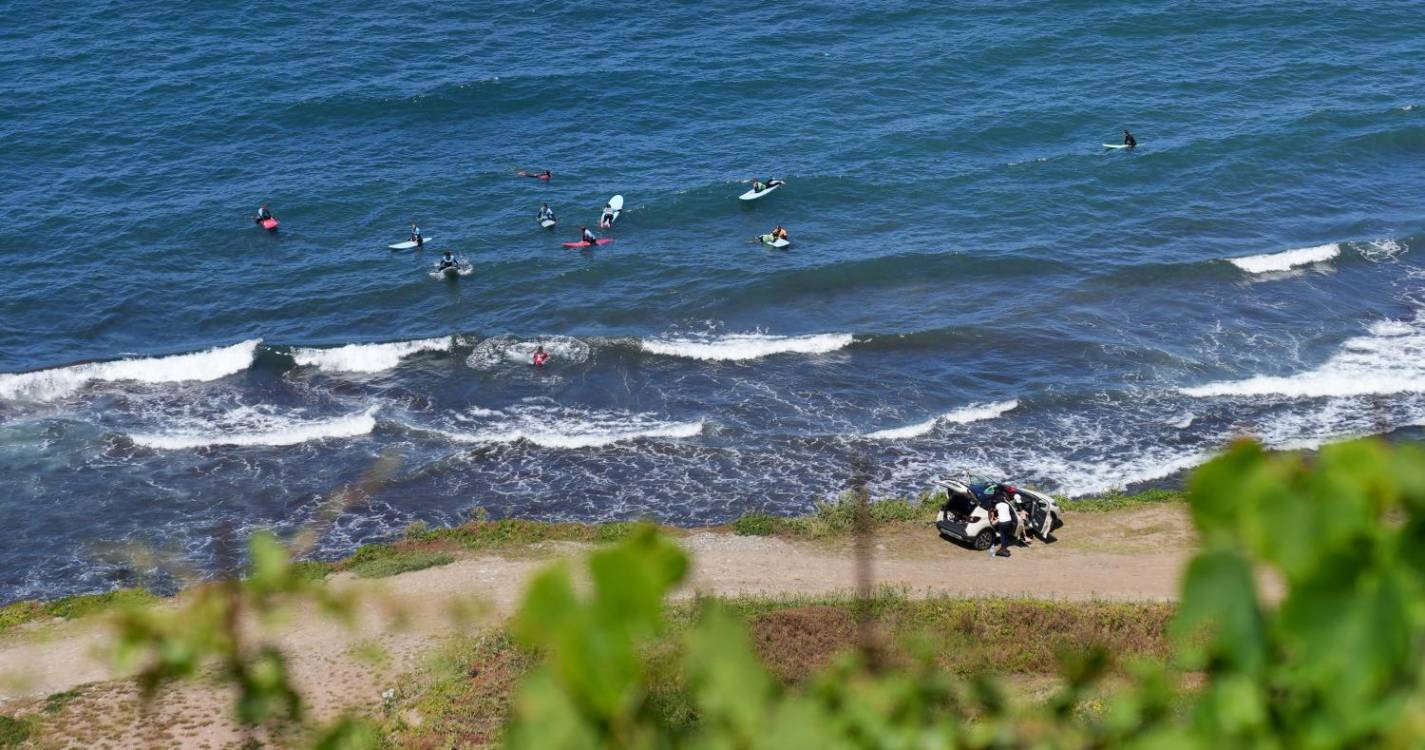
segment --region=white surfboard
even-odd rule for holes
[[[539,221],[541,227],[547,229],[552,228],[557,224],[557,219],[547,218]]]
[[[1130,147],[1126,144],[1110,144],[1104,143],[1103,147],[1111,149],[1125,149]]]
[[[607,207],[612,210],[612,218],[607,226],[601,224],[601,228],[606,228],[611,227],[613,223],[617,221],[624,203],[623,195],[615,195],[608,200]],[[602,220],[602,211],[601,213],[601,222]]]
[[[763,235],[758,238],[764,245],[774,248],[780,249],[788,247],[790,244],[789,240],[785,239],[768,240],[769,235]]]
[[[400,243],[394,244],[387,246],[393,250],[399,250],[412,249],[418,246],[415,241],[407,241]],[[433,237],[427,236],[423,236],[423,243],[429,243]]]
[[[767,188],[761,191],[749,190],[739,196],[739,200],[748,201],[755,200],[768,194],[776,190],[786,183],[781,180],[772,180],[766,183]]]

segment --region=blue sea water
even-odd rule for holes
[[[1162,478],[1199,463],[1236,434],[1288,448],[1425,424],[1425,17],[1419,3],[709,2],[620,7],[584,2],[484,2],[453,9],[403,0],[374,4],[86,3],[81,13],[19,0],[0,29],[0,185],[9,207],[0,256],[0,601],[130,584],[148,572],[116,550],[148,545],[211,566],[216,535],[264,527],[288,532],[321,516],[324,499],[389,455],[400,465],[322,533],[321,554],[336,554],[417,520],[451,524],[472,510],[543,519],[655,518],[676,523],[716,522],[753,510],[792,514],[844,486],[856,459],[869,461],[878,493],[913,491],[950,469],[978,469],[1075,496]],[[562,249],[615,193],[627,199],[610,245],[587,253]],[[451,282],[429,273],[441,250],[463,253],[475,271]],[[753,204],[737,201],[751,177],[787,179],[788,186]],[[390,252],[414,219],[433,240],[423,251]],[[776,252],[751,240],[780,223],[794,244]],[[264,201],[283,222],[270,234],[250,220]],[[1104,149],[1127,127],[1141,143],[1134,152]],[[561,217],[553,232],[533,220],[542,201]],[[555,354],[543,371],[527,363],[537,343]],[[514,176],[517,169],[548,169],[549,183]]]

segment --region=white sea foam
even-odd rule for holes
[[[579,339],[566,336],[551,336],[528,340],[522,340],[510,335],[503,335],[485,339],[476,344],[466,361],[467,365],[476,370],[493,370],[513,365],[530,366],[536,349],[542,346],[550,356],[549,366],[553,369],[586,362],[591,354],[591,347]]]
[[[1010,400],[985,404],[974,404],[951,411],[926,421],[906,426],[867,433],[864,437],[879,440],[897,440],[915,438],[929,433],[940,423],[967,423],[996,418],[1018,407],[1018,400]]]
[[[1107,493],[1136,484],[1165,478],[1182,471],[1194,468],[1210,460],[1217,452],[1205,450],[1176,453],[1169,448],[1125,451],[1121,459],[1091,463],[1066,461],[1040,461],[1032,468],[1037,474],[1058,478],[1063,496],[1078,497]]]
[[[46,400],[65,397],[91,382],[131,381],[145,383],[161,383],[215,380],[244,370],[250,366],[260,340],[255,339],[224,347],[218,347],[198,352],[160,357],[127,359],[83,364],[18,374],[0,374],[0,399]]]
[[[1408,250],[1405,244],[1393,239],[1381,239],[1367,242],[1358,246],[1358,253],[1367,260],[1375,262],[1392,259]]]
[[[683,439],[697,436],[703,432],[704,422],[697,421],[647,425],[561,425],[557,428],[545,429],[526,427],[471,434],[448,434],[451,438],[459,442],[476,443],[510,443],[525,441],[541,447],[559,449],[575,449],[599,447],[640,439]]]
[[[331,348],[295,348],[290,352],[297,365],[314,366],[322,370],[332,372],[359,372],[368,373],[384,371],[396,367],[402,358],[416,353],[430,351],[450,351],[453,339],[449,336],[419,340],[386,343],[354,344]]]
[[[1331,260],[1340,254],[1340,244],[1333,243],[1318,246],[1289,250],[1276,253],[1250,256],[1228,259],[1232,264],[1245,271],[1256,274],[1285,271],[1298,266]]]
[[[555,406],[528,405],[514,411],[494,413],[481,409],[468,415],[457,415],[451,419],[460,426],[454,430],[442,428],[434,431],[456,442],[479,444],[508,444],[522,441],[547,448],[574,449],[599,447],[640,439],[685,439],[702,434],[705,426],[703,421],[674,422],[661,420],[646,414],[631,414],[624,412],[589,412]]]
[[[777,336],[762,334],[733,334],[711,337],[676,337],[647,339],[640,342],[641,348],[647,352],[660,355],[712,361],[740,361],[787,353],[816,354],[832,352],[849,346],[854,341],[851,334],[834,333],[797,336]]]
[[[1425,393],[1425,314],[1410,323],[1385,320],[1372,326],[1369,335],[1348,339],[1337,352],[1316,368],[1292,376],[1258,376],[1242,380],[1217,382],[1179,390],[1184,394],[1198,398],[1228,396],[1283,396],[1291,398],[1341,397],[1409,393]]]
[[[326,420],[304,420],[249,407],[243,407],[216,417],[208,422],[176,430],[160,433],[130,435],[136,445],[163,450],[180,450],[212,446],[287,446],[320,439],[353,437],[368,434],[374,429],[376,406],[364,411]]]

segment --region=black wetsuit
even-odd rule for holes
[[[1125,131],[1125,137],[1124,142],[1127,147],[1131,148],[1135,148],[1137,143],[1135,138],[1132,134]]]

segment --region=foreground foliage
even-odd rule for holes
[[[782,687],[757,658],[741,621],[717,602],[703,602],[698,622],[686,635],[684,665],[695,721],[659,711],[649,662],[641,647],[667,628],[661,600],[686,574],[688,561],[678,548],[649,529],[590,557],[591,593],[578,596],[566,566],[556,566],[533,581],[515,624],[517,638],[546,657],[521,683],[505,743],[512,748],[1020,747],[1415,747],[1425,733],[1422,649],[1425,639],[1425,450],[1363,441],[1327,447],[1311,463],[1296,454],[1269,455],[1253,443],[1241,443],[1197,472],[1190,491],[1191,510],[1204,547],[1190,564],[1173,630],[1178,646],[1170,661],[1131,664],[1132,685],[1110,691],[1090,706],[1085,699],[1111,663],[1104,649],[1067,650],[1061,657],[1062,691],[1045,706],[1015,706],[988,680],[959,681],[924,658],[914,665],[884,670],[873,629],[867,627],[861,648],[801,687]],[[1278,604],[1267,607],[1257,587],[1256,569],[1272,570],[1286,589]],[[1203,678],[1191,691],[1180,687],[1182,670]]]

